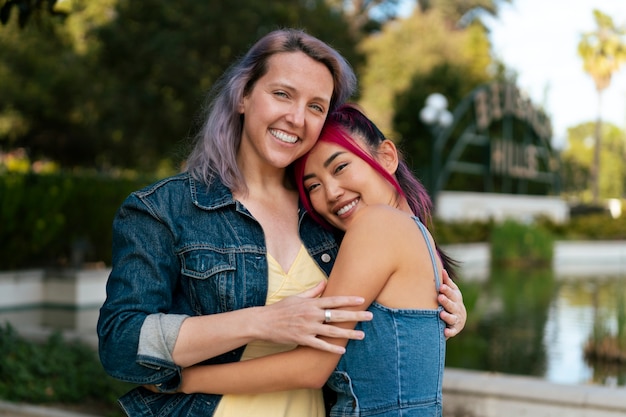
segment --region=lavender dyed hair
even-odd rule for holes
[[[209,95],[210,102],[206,110],[206,116],[202,127],[195,139],[195,145],[187,159],[186,170],[197,180],[209,184],[217,177],[231,190],[246,190],[246,184],[236,161],[236,155],[240,144],[243,125],[243,117],[238,111],[238,105],[243,97],[250,93],[258,80],[268,71],[268,61],[274,54],[289,52],[303,52],[314,60],[323,64],[329,69],[334,81],[334,87],[329,110],[332,111],[353,95],[356,89],[356,77],[350,65],[336,50],[322,41],[298,29],[282,29],[271,32],[256,42],[244,56],[227,70],[213,87]]]
[[[425,226],[431,222],[432,202],[425,188],[413,174],[401,155],[395,175],[390,175],[372,155],[376,155],[380,145],[386,138],[373,122],[354,104],[344,104],[328,116],[319,138],[317,142],[327,142],[336,144],[359,157],[367,163],[393,186],[399,195],[405,197],[413,213]],[[309,196],[304,186],[304,170],[309,152],[296,161],[294,165],[295,178],[301,200],[308,213],[319,223],[329,229],[333,227],[314,210]],[[436,249],[440,256],[444,267],[452,279],[456,278],[456,268],[458,263],[442,251],[435,243]],[[363,149],[353,137],[362,138],[368,150]]]

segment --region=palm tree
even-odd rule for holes
[[[583,34],[578,47],[578,53],[583,60],[585,72],[589,73],[593,79],[598,95],[598,112],[595,130],[595,137],[594,156],[591,174],[593,202],[597,204],[599,200],[599,177],[602,121],[601,117],[602,105],[602,93],[610,84],[612,76],[626,60],[626,42],[624,38],[626,30],[615,26],[612,18],[596,9],[593,13],[598,27],[596,31]]]

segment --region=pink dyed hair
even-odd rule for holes
[[[404,160],[400,157],[398,166],[395,175],[390,175],[373,157],[376,153],[381,143],[386,139],[382,133],[370,119],[354,105],[346,104],[340,107],[329,115],[317,142],[324,142],[335,143],[364,160],[377,172],[390,182],[401,196],[405,197],[413,213],[425,226],[431,221],[432,202],[425,188],[413,174]],[[313,219],[329,230],[334,228],[313,209],[309,196],[304,187],[304,168],[309,154],[307,153],[296,161],[294,165],[295,180],[302,203]],[[439,255],[444,267],[452,280],[457,277],[456,270],[458,263],[439,248],[435,241],[436,250]],[[368,152],[360,146],[353,136],[359,136],[365,142]]]
[[[413,175],[402,157],[395,175],[389,174],[372,155],[376,153],[379,146],[385,139],[383,134],[367,116],[353,104],[344,104],[329,115],[319,137],[318,142],[327,142],[337,144],[362,159],[394,186],[399,195],[405,197],[414,214],[425,224],[430,221],[432,204],[429,196],[426,190],[419,180]],[[295,176],[299,194],[304,206],[311,216],[319,223],[330,229],[330,226],[313,208],[303,183],[304,169],[308,157],[308,153],[295,162]],[[354,136],[360,136],[364,140],[369,152],[361,147]]]

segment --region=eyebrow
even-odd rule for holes
[[[342,154],[347,153],[344,151],[338,151],[333,154],[323,163],[323,167],[326,168],[338,157]],[[308,174],[303,176],[303,181],[315,177],[315,174]]]
[[[347,153],[344,151],[337,151],[328,158],[323,164],[324,168],[327,168],[336,158],[342,154]]]

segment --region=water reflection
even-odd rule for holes
[[[593,307],[572,303],[572,285],[566,282],[560,286],[550,309],[546,326],[544,340],[547,352],[548,364],[545,374],[545,378],[550,381],[560,383],[587,383],[592,381],[593,369],[584,360],[582,347],[587,342],[589,335],[587,330],[593,328]]]
[[[617,327],[618,291],[623,291],[625,277],[600,279],[596,277],[555,277],[553,270],[549,268],[542,270],[493,270],[488,280],[482,282],[460,281],[468,314],[467,326],[461,335],[449,341],[448,348],[447,365],[453,367],[541,377],[551,382],[570,384],[626,385],[626,366],[605,366],[586,362],[583,353],[584,346],[594,332],[594,322],[603,324],[614,333]]]

